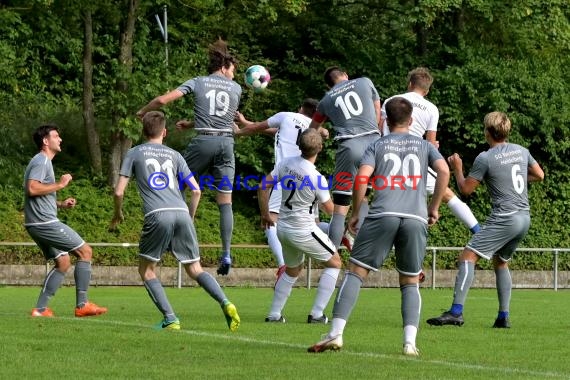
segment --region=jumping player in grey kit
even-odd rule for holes
[[[416,341],[421,309],[421,298],[419,290],[419,276],[424,258],[427,239],[427,225],[433,225],[439,218],[438,210],[449,180],[449,169],[444,159],[434,146],[421,138],[409,134],[409,127],[412,122],[412,103],[401,97],[395,97],[386,104],[387,119],[391,134],[380,139],[368,147],[361,161],[352,196],[354,210],[348,226],[354,233],[359,221],[359,211],[367,186],[370,180],[375,191],[370,210],[357,235],[349,260],[349,268],[338,291],[333,310],[331,329],[324,339],[310,347],[308,352],[320,352],[328,350],[339,350],[343,345],[343,331],[356,302],[363,282],[370,271],[376,271],[383,263],[394,245],[401,293],[401,310],[403,322],[403,354],[409,356],[419,356]],[[434,192],[430,204],[426,207],[428,167],[436,171],[437,175]]]
[[[111,229],[123,220],[122,207],[124,192],[131,176],[135,175],[138,190],[143,201],[144,223],[139,246],[139,273],[149,296],[163,315],[163,319],[157,326],[158,328],[180,330],[180,323],[169,302],[162,285],[155,272],[156,267],[165,251],[170,250],[183,265],[188,275],[210,294],[221,306],[230,330],[234,331],[238,328],[240,321],[236,308],[228,299],[213,276],[203,270],[200,263],[199,249],[193,219],[200,197],[200,190],[187,165],[180,153],[161,144],[166,135],[165,120],[163,112],[153,111],[145,114],[143,118],[143,134],[148,141],[129,150],[122,164],[118,183],[115,189],[115,211]],[[182,194],[185,183],[193,190],[189,209]]]
[[[335,158],[335,166],[332,189],[334,209],[329,228],[329,236],[338,249],[343,241],[346,216],[349,210],[352,192],[352,184],[362,155],[368,146],[380,138],[381,116],[381,102],[377,91],[370,79],[365,77],[354,79],[349,79],[348,74],[339,67],[334,66],[327,69],[324,75],[324,80],[330,89],[320,101],[310,124],[310,128],[319,128],[327,119],[331,121],[335,134],[334,140],[337,141],[338,146]],[[368,203],[364,202],[362,206],[362,215],[366,215],[368,208]]]
[[[467,177],[464,177],[462,160],[457,153],[447,158],[453,170],[460,191],[465,195],[471,195],[483,180],[487,185],[492,203],[491,213],[481,230],[471,238],[460,255],[458,261],[459,270],[456,277],[452,307],[440,316],[428,319],[427,323],[434,326],[449,325],[464,325],[463,306],[474,277],[475,264],[482,258],[493,261],[499,305],[499,310],[493,328],[511,328],[509,312],[512,284],[508,264],[518,245],[526,235],[530,226],[530,208],[527,190],[527,182],[542,181],[545,173],[527,149],[519,145],[506,142],[511,130],[511,122],[505,113],[499,112],[491,112],[484,117],[484,134],[490,149],[478,155]]]
[[[149,110],[155,110],[190,93],[194,94],[194,123],[185,120],[177,122],[177,128],[185,129],[194,127],[198,134],[189,144],[184,154],[187,163],[194,175],[202,177],[207,174],[212,181],[207,181],[207,186],[213,186],[217,192],[216,200],[220,213],[220,234],[222,245],[222,252],[217,273],[221,275],[228,275],[231,267],[231,242],[233,229],[232,191],[235,172],[234,140],[233,131],[234,120],[239,104],[242,91],[240,85],[233,81],[236,59],[229,53],[226,42],[219,40],[210,46],[209,53],[210,62],[208,68],[209,75],[196,77],[185,82],[176,89],[155,98],[137,112],[137,117],[142,118]]]
[[[107,312],[107,308],[101,307],[88,301],[87,294],[92,272],[91,268],[92,250],[76,232],[57,218],[57,208],[63,208],[67,209],[75,207],[77,201],[73,198],[68,198],[63,201],[57,201],[56,192],[66,187],[72,179],[71,174],[64,174],[56,183],[52,162],[55,155],[61,151],[60,145],[62,141],[59,135],[58,127],[54,125],[42,125],[34,132],[33,139],[40,152],[34,156],[26,168],[24,180],[24,208],[25,228],[48,260],[54,260],[55,265],[46,277],[35,308],[31,312],[31,317],[54,317],[53,311],[47,307],[49,300],[61,286],[65,275],[71,266],[70,253],[77,257],[74,272],[76,291],[76,300],[75,317],[82,317],[99,315]]]

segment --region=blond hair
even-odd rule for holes
[[[299,147],[301,151],[304,158],[309,158],[317,155],[321,151],[322,147],[322,138],[319,132],[313,128],[309,128],[301,134],[299,142]]]
[[[487,114],[484,119],[484,124],[485,128],[489,133],[493,140],[500,142],[506,140],[510,133],[511,129],[511,122],[505,113],[496,111]]]
[[[408,82],[411,84],[412,88],[418,88],[425,91],[427,94],[433,82],[433,78],[430,72],[427,68],[423,67],[418,67],[408,72]]]

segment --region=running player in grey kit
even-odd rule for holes
[[[201,268],[197,237],[193,223],[193,219],[201,194],[197,183],[180,153],[162,144],[162,140],[166,135],[165,120],[163,112],[150,111],[143,118],[143,134],[148,141],[129,150],[122,164],[118,183],[115,189],[115,211],[111,226],[113,228],[123,220],[122,207],[124,192],[131,176],[135,176],[138,190],[143,201],[144,222],[139,245],[139,273],[149,296],[163,315],[163,319],[156,327],[161,328],[179,330],[180,323],[169,302],[162,285],[155,272],[156,267],[165,251],[170,250],[178,261],[182,263],[188,275],[219,303],[224,313],[229,328],[232,332],[238,328],[240,321],[236,308],[227,298],[215,279]],[[189,209],[182,194],[185,184],[193,190]]]
[[[464,177],[462,160],[457,153],[447,158],[453,170],[460,192],[466,195],[473,193],[483,180],[487,184],[492,204],[491,213],[480,231],[472,237],[460,255],[458,261],[459,270],[456,277],[453,301],[451,308],[440,316],[428,319],[427,323],[431,325],[463,325],[463,307],[470,287],[473,281],[475,264],[482,258],[493,261],[499,305],[499,310],[493,328],[510,328],[509,312],[512,284],[508,264],[518,245],[526,235],[530,226],[530,208],[527,190],[527,182],[542,181],[545,173],[527,149],[519,145],[506,142],[511,130],[511,122],[505,113],[499,112],[491,112],[484,117],[484,134],[490,149],[478,155],[467,177]]]
[[[99,315],[107,312],[107,308],[101,307],[88,301],[87,294],[92,272],[91,268],[92,250],[76,232],[57,218],[57,209],[62,208],[66,209],[75,207],[77,201],[73,198],[68,198],[62,201],[57,201],[56,192],[66,187],[72,179],[71,174],[65,174],[56,182],[52,164],[52,160],[57,153],[61,151],[60,145],[62,141],[59,135],[58,127],[54,125],[44,125],[37,128],[32,138],[40,151],[33,157],[26,169],[24,179],[24,208],[25,228],[41,250],[47,260],[54,260],[55,264],[46,277],[35,308],[31,312],[31,317],[53,317],[55,313],[47,306],[50,299],[60,287],[71,264],[69,253],[77,257],[74,272],[76,291],[76,300],[75,317],[82,317]]]
[[[335,134],[334,139],[338,145],[335,160],[335,169],[332,188],[334,207],[334,212],[329,225],[329,236],[338,249],[341,244],[345,229],[345,220],[350,206],[353,179],[358,169],[358,165],[367,147],[380,138],[381,114],[381,105],[378,93],[370,79],[365,77],[354,79],[349,79],[348,74],[340,68],[335,66],[327,69],[324,75],[325,82],[330,89],[321,100],[313,117],[310,128],[319,128],[327,119],[331,121]],[[362,206],[363,216],[368,210],[368,205],[365,201]]]
[[[239,104],[242,91],[240,85],[233,81],[236,60],[228,51],[226,43],[220,40],[210,46],[209,53],[210,62],[208,67],[209,75],[193,78],[183,83],[176,89],[168,93],[155,98],[136,113],[140,119],[150,110],[155,110],[190,93],[194,94],[194,123],[185,120],[177,122],[177,128],[185,129],[194,127],[198,134],[189,144],[184,154],[187,163],[194,175],[213,180],[205,183],[208,187],[213,186],[217,192],[216,200],[220,211],[220,234],[222,245],[222,253],[217,273],[221,275],[227,275],[231,267],[231,242],[233,230],[232,192],[235,172],[235,166],[233,124]]]
[[[333,310],[333,317],[330,330],[323,340],[310,347],[308,352],[318,352],[340,349],[343,345],[343,331],[356,302],[363,282],[370,271],[376,271],[383,263],[394,245],[401,293],[401,308],[403,323],[403,354],[409,356],[419,356],[416,346],[416,337],[420,319],[421,301],[419,289],[419,276],[424,258],[427,238],[427,225],[433,225],[439,218],[438,210],[449,180],[449,169],[444,159],[434,146],[421,138],[408,134],[412,119],[412,103],[401,97],[395,97],[385,105],[390,134],[378,140],[367,148],[354,183],[353,202],[354,210],[348,228],[354,231],[359,222],[359,211],[367,186],[370,182],[375,191],[370,210],[357,235],[349,260],[349,268],[338,291]],[[426,207],[426,181],[429,166],[438,174],[430,204]]]

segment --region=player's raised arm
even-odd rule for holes
[[[136,115],[142,120],[145,114],[150,111],[159,109],[165,105],[185,95],[179,90],[175,89],[163,95],[158,96],[152,100],[138,111]]]

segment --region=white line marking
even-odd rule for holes
[[[418,360],[418,362],[430,364],[438,366],[492,372],[495,374],[516,374],[539,377],[563,378],[567,378],[569,374],[549,371],[545,372],[506,367],[496,367],[458,362],[452,362],[440,360],[430,360],[410,358],[399,354],[389,355],[370,352],[354,352],[342,350],[342,354],[358,357],[364,357],[380,359],[401,360],[407,361],[412,360]],[[181,333],[190,335],[240,341],[241,342],[300,349],[306,351],[309,345],[304,345],[275,341],[262,340],[249,337],[243,337],[235,334],[228,331],[228,334],[220,334],[202,331],[183,330],[179,330],[174,333]],[[54,317],[57,319],[84,323],[89,322],[112,325],[152,329],[152,326],[148,325],[101,319],[90,319],[62,317]],[[309,355],[320,355],[318,354],[308,354]]]

